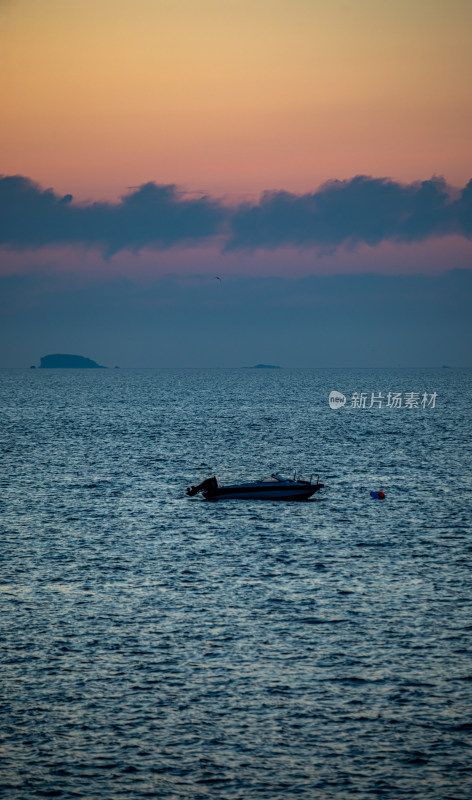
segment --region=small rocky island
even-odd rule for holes
[[[104,368],[93,360],[79,355],[63,354],[50,354],[41,358],[40,363],[40,368]]]
[[[263,363],[252,366],[251,368],[256,369],[280,369],[280,366],[276,365],[266,364],[261,364]]]

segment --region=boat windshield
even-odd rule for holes
[[[262,479],[261,482],[262,483],[286,482],[287,479],[283,478],[283,477],[276,473],[274,473]]]

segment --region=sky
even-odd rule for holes
[[[472,149],[471,144],[472,4],[465,0],[183,0],[0,0],[0,337],[0,366],[29,366],[51,352],[73,352],[119,366],[236,366],[264,362],[295,366],[472,366]]]

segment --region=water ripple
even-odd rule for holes
[[[402,798],[466,800],[471,797],[471,678],[470,507],[470,372],[457,370],[377,371],[65,371],[2,371],[0,445],[3,456],[1,511],[0,644],[2,703],[0,794],[12,800],[39,798],[162,798],[166,800],[287,800]],[[184,498],[184,487],[214,473],[223,481],[296,468],[319,474],[327,489],[308,503],[207,503]],[[387,384],[397,391],[437,390],[439,406],[429,411],[330,410],[326,402],[330,389],[378,391]],[[371,501],[370,489],[385,488],[386,501]]]

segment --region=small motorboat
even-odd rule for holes
[[[186,494],[191,497],[196,495],[200,492],[206,500],[214,501],[225,499],[287,500],[306,500],[323,487],[318,478],[315,482],[297,479],[295,475],[292,479],[283,477],[278,474],[273,474],[268,477],[259,481],[223,486],[219,486],[216,477],[207,479],[197,486],[187,487]]]

